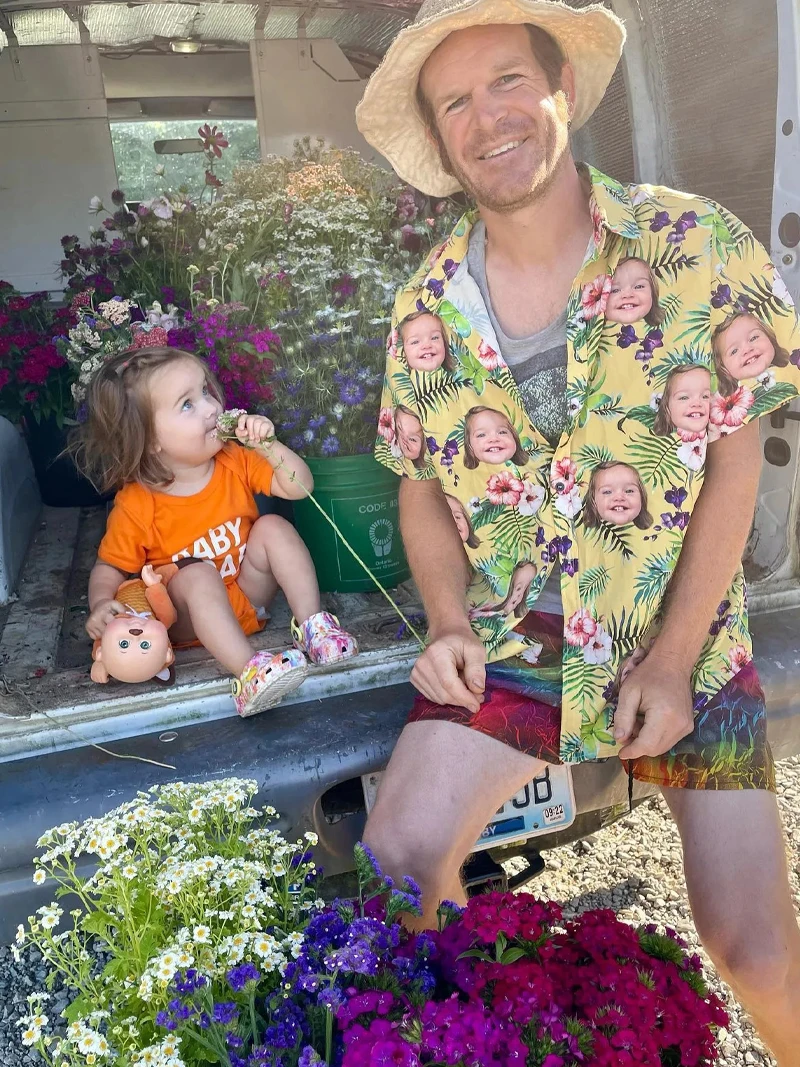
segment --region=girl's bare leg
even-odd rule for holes
[[[279,587],[284,593],[294,616],[300,624],[321,610],[320,594],[315,571],[308,549],[292,525],[278,515],[268,515],[260,517],[252,528],[238,578],[238,585],[255,607],[268,607]]]

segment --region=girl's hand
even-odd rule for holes
[[[236,428],[236,437],[241,443],[252,447],[275,440],[275,428],[273,422],[264,416],[249,414],[242,414]]]
[[[114,599],[99,602],[91,612],[86,622],[85,627],[88,634],[93,640],[101,639],[108,623],[117,615],[124,614],[127,610],[124,605]]]

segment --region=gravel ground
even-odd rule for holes
[[[647,921],[674,927],[704,959],[708,979],[725,999],[731,1019],[729,1030],[721,1035],[720,1067],[775,1067],[775,1062],[765,1050],[739,1008],[701,950],[690,915],[683,880],[679,837],[661,799],[653,799],[642,804],[635,812],[587,840],[547,853],[547,869],[529,888],[538,895],[561,901],[568,917],[595,907],[611,907],[624,919],[636,923]],[[41,1062],[33,1051],[20,1046],[15,1020],[27,1010],[26,996],[34,987],[43,988],[46,970],[37,952],[30,953],[25,963],[15,964],[8,948],[0,945],[0,1064],[4,1067],[30,1067]],[[794,899],[800,912],[800,756],[778,765],[779,800],[787,836]],[[67,1003],[67,994],[57,983],[47,1009],[52,1020]]]

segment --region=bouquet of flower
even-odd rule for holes
[[[41,885],[50,877],[60,885],[59,896],[71,892],[79,900],[67,929],[61,929],[63,910],[56,902],[42,907],[17,934],[16,954],[33,944],[77,994],[65,1013],[68,1024],[64,1037],[50,1033],[44,990],[30,996],[31,1012],[22,1022],[22,1043],[36,1048],[51,1067],[86,1067],[93,1064],[159,1067],[226,1063],[231,1044],[219,1036],[241,1030],[244,1044],[263,1023],[262,1014],[253,1010],[255,988],[261,1002],[279,989],[288,961],[299,953],[307,917],[321,906],[315,887],[318,874],[307,848],[317,837],[291,844],[263,823],[275,817],[274,809],[250,807],[258,783],[234,778],[203,783],[176,783],[154,787],[98,819],[60,825],[43,836],[34,882]],[[100,865],[90,878],[77,873],[88,858]]]
[[[72,395],[80,418],[89,382],[101,365],[112,356],[131,348],[162,346],[169,344],[171,335],[180,337],[182,328],[182,315],[174,305],[169,305],[165,311],[157,301],[143,311],[134,301],[117,296],[98,302],[94,293],[90,290],[78,294],[72,299],[71,309],[77,321],[59,341],[59,347],[74,373]]]
[[[227,406],[252,412],[262,412],[270,405],[274,397],[272,378],[274,367],[273,357],[281,341],[275,331],[252,324],[252,313],[247,306],[237,303],[222,303],[212,299],[197,303],[183,331],[170,343],[185,342],[178,347],[189,347],[207,361],[223,388]],[[189,335],[190,329],[194,337],[192,341]]]
[[[50,305],[47,292],[24,297],[8,283],[0,281],[0,414],[15,422],[28,413],[37,421],[53,416],[61,427],[73,409],[70,389],[73,373],[59,347],[58,341],[75,321],[70,309],[55,309]]]

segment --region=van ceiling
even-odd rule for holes
[[[218,48],[230,44],[245,45],[257,35],[256,28],[260,13],[267,12],[263,36],[267,39],[295,38],[302,35],[297,24],[305,15],[305,34],[310,38],[333,38],[346,54],[354,53],[362,65],[375,66],[396,34],[411,20],[419,4],[402,0],[355,0],[351,2],[298,4],[289,0],[276,0],[261,5],[213,1],[197,3],[160,2],[152,3],[87,3],[75,8],[86,28],[90,41],[102,50],[165,49],[159,42],[192,37],[208,47]],[[2,14],[7,18],[19,45],[80,44],[80,27],[63,8],[48,0],[37,3],[30,0],[0,0],[0,47],[8,45],[8,37],[2,28]]]

